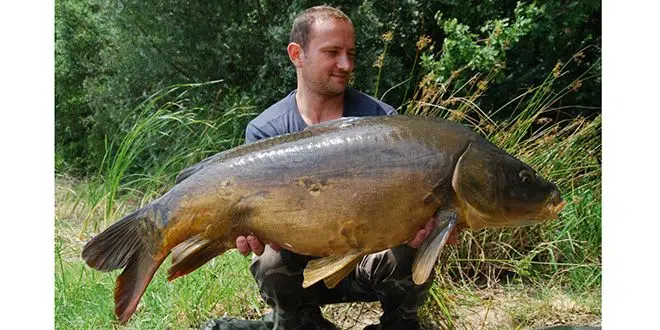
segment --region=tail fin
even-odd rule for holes
[[[115,292],[115,312],[121,323],[127,322],[137,307],[139,301],[157,269],[167,256],[170,251],[161,251],[161,235],[160,231],[151,219],[156,214],[150,210],[152,206],[147,206],[128,215],[111,226],[88,242],[83,249],[82,257],[89,266],[100,271],[108,271],[125,268],[116,281]]]

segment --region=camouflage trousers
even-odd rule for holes
[[[417,310],[427,297],[433,276],[425,283],[416,286],[412,280],[412,263],[417,250],[406,245],[365,256],[351,274],[345,278],[334,288],[328,289],[323,282],[319,282],[306,289],[302,288],[303,270],[311,257],[301,256],[285,250],[277,252],[267,246],[265,251],[260,257],[254,256],[250,269],[257,283],[262,297],[266,303],[272,307],[274,312],[273,329],[336,329],[334,325],[322,317],[320,307],[322,305],[344,302],[371,301],[380,301],[383,311],[380,321],[380,329],[419,329]]]

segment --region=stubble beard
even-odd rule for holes
[[[324,82],[314,81],[310,81],[310,89],[314,92],[326,96],[337,96],[342,95],[345,91],[347,86],[344,84],[340,85],[331,81],[331,78]]]
[[[331,97],[342,95],[345,92],[350,74],[346,74],[346,79],[343,84],[336,82],[331,74],[327,76],[323,77],[316,77],[310,72],[303,72],[303,78],[306,82],[309,90],[320,95]]]

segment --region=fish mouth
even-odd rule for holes
[[[567,202],[563,200],[560,203],[554,206],[551,206],[551,211],[554,215],[558,217],[558,215],[563,209],[566,206]]]
[[[549,214],[554,218],[558,218],[559,213],[563,210],[567,203],[566,201],[562,199],[559,192],[555,190],[550,197],[547,203],[547,209]]]

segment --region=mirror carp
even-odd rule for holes
[[[533,169],[460,124],[435,118],[397,115],[340,119],[312,126],[303,131],[265,139],[224,151],[184,170],[177,176],[175,185],[158,199],[124,217],[90,240],[83,249],[82,257],[90,267],[102,271],[124,269],[117,279],[115,289],[115,313],[122,324],[128,321],[157,269],[171,252],[172,259],[168,280],[188,274],[229,249],[235,248],[236,236],[254,234],[264,243],[272,242],[298,254],[321,257],[309,262],[304,271],[304,288],[321,281],[331,288],[353,270],[364,255],[404,244],[433,216],[437,216],[436,226],[419,248],[413,265],[413,281],[419,285],[427,280],[450,233],[456,228],[480,229],[486,227],[522,226],[556,218],[565,204],[556,185],[544,179]]]

